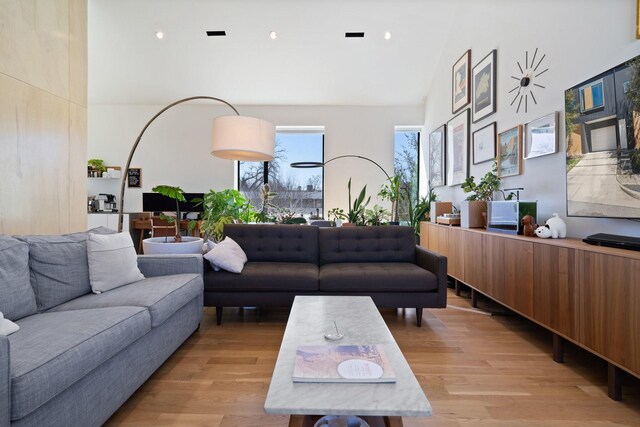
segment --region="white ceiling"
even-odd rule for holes
[[[89,0],[89,104],[164,104],[187,96],[204,95],[219,97],[236,104],[254,105],[422,105],[461,1],[445,0],[128,0]],[[343,34],[348,31],[365,31],[365,39],[346,39]],[[227,37],[206,37],[206,30],[226,30]],[[164,40],[158,40],[154,35],[157,30],[165,32]],[[269,31],[277,31],[278,39],[270,40]],[[382,38],[385,31],[393,33],[390,41]]]

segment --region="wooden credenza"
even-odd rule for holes
[[[609,361],[609,396],[617,400],[621,399],[620,368],[640,378],[640,252],[589,245],[577,239],[543,239],[488,232],[482,229],[467,229],[422,222],[421,227],[421,245],[448,257],[448,275],[550,330],[554,333],[554,359],[562,362],[562,344],[565,339]]]

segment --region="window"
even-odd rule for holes
[[[408,221],[409,217],[408,210],[409,206],[417,204],[419,193],[418,182],[419,160],[420,134],[420,128],[416,127],[396,127],[394,138],[394,174],[401,177],[402,186],[411,197],[399,205],[399,217],[400,221]]]
[[[324,134],[324,129],[289,129],[277,128],[276,135],[275,158],[270,162],[238,162],[238,189],[259,212],[262,206],[261,192],[264,184],[269,184],[270,190],[276,194],[274,198],[270,200],[271,207],[268,211],[269,219],[275,219],[284,215],[290,215],[312,219],[319,218],[323,211],[323,168],[308,169],[292,168],[288,165],[294,162],[323,162]]]

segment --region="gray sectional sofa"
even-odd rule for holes
[[[0,426],[98,426],[105,422],[198,327],[203,313],[202,257],[198,255],[166,256],[139,256],[138,265],[145,279],[98,295],[91,293],[86,250],[87,232],[59,236],[0,236],[0,309],[6,317],[19,325],[20,330],[8,336],[0,336]],[[99,229],[92,232],[107,232]]]
[[[246,253],[248,260],[241,274],[212,270],[205,261],[204,286],[204,305],[216,307],[218,325],[221,323],[223,307],[263,306],[290,307],[296,295],[370,295],[378,307],[417,308],[417,325],[421,326],[422,308],[446,308],[447,258],[417,246],[413,228],[401,226],[350,227],[328,228],[300,225],[228,224],[223,232],[238,243]]]

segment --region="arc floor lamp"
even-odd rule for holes
[[[241,116],[235,107],[228,102],[219,98],[207,96],[193,96],[176,101],[163,108],[150,119],[142,129],[135,141],[130,152],[123,174],[120,192],[120,202],[118,212],[118,232],[122,232],[122,223],[125,188],[131,162],[134,154],[147,128],[163,113],[174,106],[193,100],[210,100],[222,103],[231,108],[236,115],[216,117],[213,121],[211,142],[211,154],[224,159],[248,161],[269,161],[274,159],[275,131],[275,126],[267,121],[247,116]]]
[[[295,162],[290,164],[291,167],[296,168],[316,168],[323,167],[327,164],[335,160],[343,158],[357,158],[365,160],[371,162],[381,170],[389,181],[391,179],[390,175],[386,172],[382,166],[373,160],[364,156],[354,155],[348,154],[350,155],[343,155],[332,158],[324,162]]]

